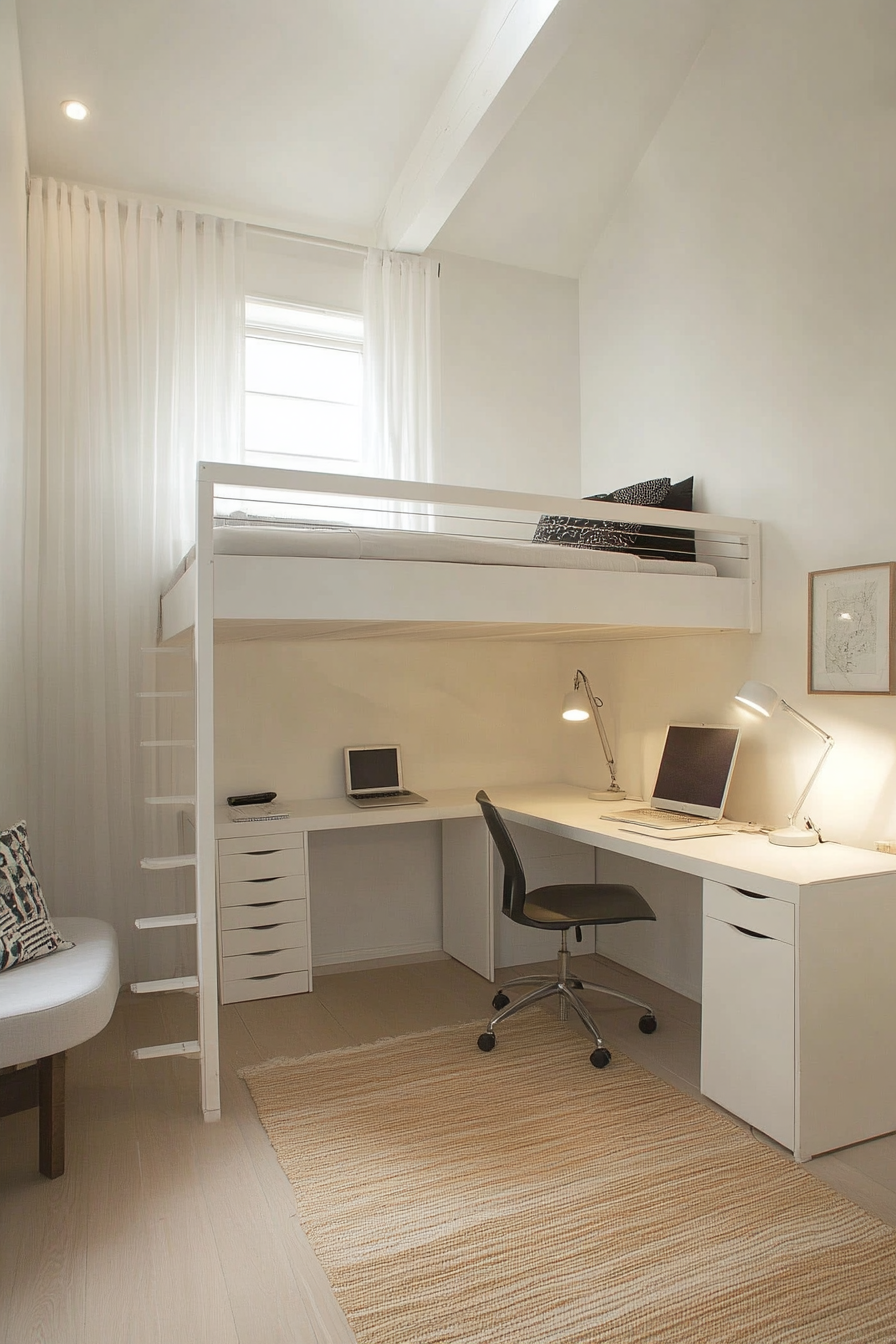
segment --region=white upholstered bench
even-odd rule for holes
[[[119,989],[118,950],[114,929],[102,921],[85,918],[57,918],[53,923],[62,937],[76,946],[14,967],[0,974],[0,1069],[33,1061],[28,1067],[0,1074],[0,1117],[39,1105],[39,1170],[52,1179],[64,1173],[65,1051],[99,1033],[110,1019]]]

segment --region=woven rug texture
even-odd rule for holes
[[[588,1064],[588,1042],[543,1011],[523,1012],[487,1056],[475,1047],[481,1024],[467,1024],[292,1060],[271,1061],[242,1071],[277,1155],[295,1191],[299,1218],[360,1344],[893,1344],[896,1339],[896,1233],[732,1122],[618,1054],[602,1072]]]

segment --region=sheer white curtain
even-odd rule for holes
[[[155,644],[159,592],[193,539],[195,461],[240,459],[243,393],[243,225],[166,207],[34,179],[28,199],[28,405],[25,533],[27,722],[29,754],[29,825],[52,911],[94,914],[117,924],[126,974],[132,973],[132,917],[159,907],[158,875],[140,875],[139,859],[146,850],[148,826],[139,740],[146,726],[136,693],[153,675],[141,648]]]
[[[392,479],[430,481],[435,479],[438,463],[440,419],[440,368],[438,262],[421,256],[370,249],[366,260],[364,278],[364,346],[363,457],[366,473]]]

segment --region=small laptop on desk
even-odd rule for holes
[[[427,798],[403,788],[400,749],[398,745],[386,746],[344,747],[346,790],[347,799],[360,808],[375,808],[425,803]]]
[[[672,724],[668,726],[653,794],[647,807],[617,811],[601,818],[656,833],[662,832],[675,839],[675,832],[702,833],[722,818],[739,745],[740,729],[732,727]]]

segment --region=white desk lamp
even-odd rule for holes
[[[584,671],[576,670],[574,688],[564,697],[562,717],[570,721],[583,721],[593,716],[610,773],[610,786],[608,790],[592,792],[588,795],[590,799],[623,801],[626,797],[626,792],[621,789],[616,780],[616,768],[609,742],[599,711],[604,702],[594,695]]]
[[[783,700],[773,688],[755,681],[747,681],[735,697],[737,701],[769,718],[778,706],[822,738],[825,744],[823,753],[788,818],[788,826],[768,833],[768,838],[771,843],[788,846],[812,846],[819,842],[819,833],[810,820],[806,818],[806,827],[795,826],[794,821],[815,781],[827,756],[834,744],[834,739]]]

